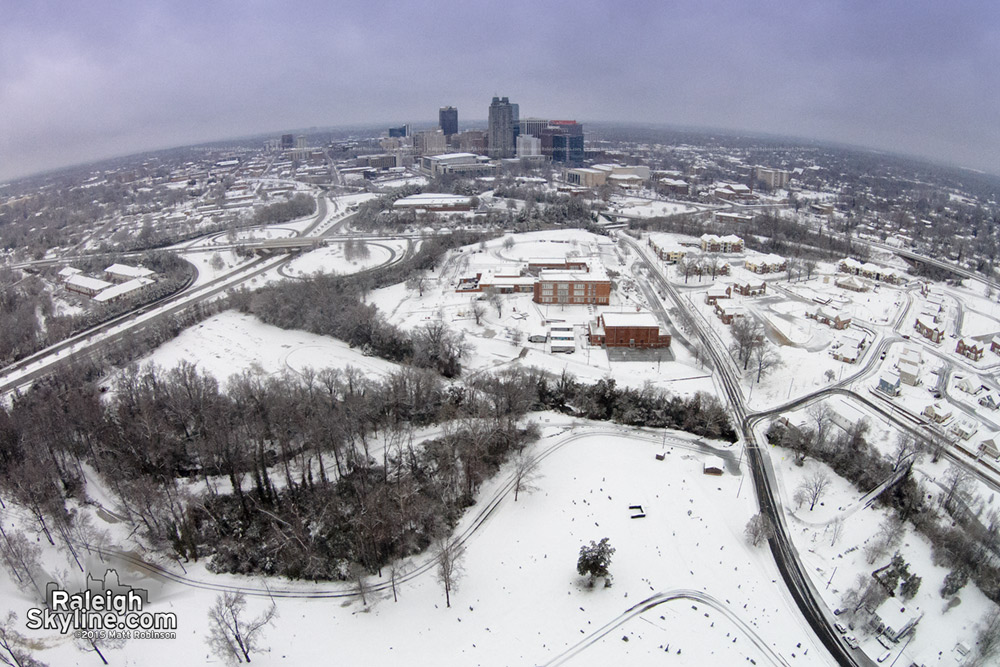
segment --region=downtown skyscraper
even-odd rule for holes
[[[516,154],[516,140],[519,116],[517,105],[510,103],[507,97],[494,97],[489,108],[488,125],[488,152],[490,157],[497,158],[513,158]]]

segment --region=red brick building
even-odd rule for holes
[[[581,304],[608,305],[610,299],[611,281],[603,271],[583,272],[550,271],[542,270],[534,286],[533,302],[544,304]]]
[[[602,345],[606,347],[655,348],[667,348],[671,342],[671,336],[663,331],[655,317],[649,312],[633,312],[629,313],[605,313],[599,316],[598,320],[590,325],[589,340],[592,345]]]
[[[963,355],[972,360],[977,361],[981,359],[984,353],[984,346],[974,340],[962,338],[957,342],[956,352]]]
[[[753,282],[738,283],[734,284],[733,289],[736,292],[744,296],[756,296],[766,293],[766,283],[763,281]]]

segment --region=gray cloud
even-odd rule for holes
[[[521,104],[522,114],[590,120],[641,121],[759,131],[846,142],[917,154],[1000,173],[1000,134],[1000,9],[992,2],[703,2],[443,2],[373,3],[351,2],[65,2],[5,6],[0,34],[0,178],[135,151],[295,127],[432,120],[440,104],[458,105],[462,119],[483,119],[492,94],[507,95]]]

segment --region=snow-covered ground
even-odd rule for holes
[[[872,571],[887,564],[896,549],[909,564],[911,572],[922,578],[920,589],[911,601],[896,600],[915,615],[923,614],[912,639],[895,646],[891,654],[898,664],[963,664],[954,648],[959,641],[973,647],[981,620],[994,605],[971,583],[960,591],[961,605],[950,608],[938,593],[949,570],[935,562],[930,543],[909,524],[905,525],[897,547],[869,565],[863,547],[882,535],[889,512],[871,504],[872,496],[863,494],[823,464],[810,458],[800,467],[793,464],[794,455],[783,448],[773,447],[769,449],[773,465],[779,470],[777,486],[786,515],[786,523],[803,561],[821,595],[831,609],[844,607],[844,595],[862,579],[870,579]],[[814,509],[810,511],[808,502],[800,506],[794,499],[795,492],[801,483],[816,473],[824,473],[830,478],[830,485]],[[915,467],[917,479],[924,483],[931,494],[928,502],[934,502],[941,490],[934,481],[941,478],[949,464],[944,459],[933,464],[926,456]],[[867,441],[885,456],[895,448],[896,430],[868,416],[870,427]],[[859,624],[849,630],[856,635],[869,656],[880,656],[885,650],[872,633]],[[866,417],[865,412],[841,396],[828,399],[828,405],[849,420]],[[793,423],[810,421],[804,409],[786,414]],[[974,494],[992,496],[990,490],[976,482]],[[838,519],[843,525],[840,536],[835,534]],[[833,427],[834,437],[840,428]]]
[[[354,367],[370,377],[381,377],[399,368],[394,364],[376,357],[364,356],[361,352],[334,338],[294,330],[290,331],[262,323],[254,317],[233,311],[226,311],[182,332],[178,337],[164,344],[137,362],[141,364],[152,363],[168,369],[185,360],[195,364],[200,370],[214,376],[223,384],[231,376],[253,369],[268,374],[287,372],[300,372],[308,366],[314,369]]]
[[[587,423],[574,426],[565,416],[540,414],[544,437],[528,451],[549,454],[542,460],[536,492],[521,494],[516,504],[508,491],[481,527],[470,530],[489,506],[503,495],[507,473],[485,485],[455,531],[467,536],[462,575],[450,609],[432,572],[418,575],[400,585],[398,602],[385,590],[367,609],[351,598],[277,598],[278,617],[264,639],[271,652],[253,655],[254,664],[319,664],[333,657],[344,664],[483,665],[627,664],[631,665],[690,664],[830,664],[782,587],[767,549],[749,547],[742,532],[755,507],[749,485],[744,494],[730,464],[722,478],[702,474],[705,455],[683,434],[664,437]],[[173,582],[112,558],[103,563],[92,557],[89,568],[100,576],[106,567],[116,567],[124,583],[150,589],[149,611],[175,611],[179,624],[177,640],[134,640],[108,655],[113,664],[173,665],[217,663],[206,645],[207,611],[218,593],[212,587],[229,584],[306,594],[347,592],[347,585],[255,580],[207,573],[202,562],[164,565],[195,585]],[[607,536],[616,550],[611,564],[614,586],[588,588],[574,569],[580,546]],[[68,638],[41,631],[30,634],[39,650],[37,657],[52,664],[92,664],[94,657],[76,652]],[[14,609],[21,617],[35,603],[4,580],[1,610]],[[663,603],[630,616],[634,605],[659,594]],[[250,611],[256,613],[266,601],[251,597]],[[635,505],[641,505],[645,518],[632,519]],[[102,527],[121,532],[122,525],[102,523]]]
[[[406,248],[406,241],[383,241],[373,242],[357,241],[367,247],[368,257],[352,257],[349,261],[345,255],[343,243],[332,243],[320,249],[304,253],[294,258],[283,268],[282,273],[287,276],[301,276],[317,273],[334,273],[343,275],[360,271],[386,263],[405,252]]]

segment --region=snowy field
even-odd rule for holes
[[[387,263],[400,256],[406,249],[406,241],[385,241],[373,242],[362,242],[369,253],[367,257],[346,258],[343,243],[333,243],[320,249],[304,253],[294,258],[283,268],[282,273],[286,276],[304,276],[315,273],[331,273],[343,275],[357,272]]]
[[[462,577],[449,610],[433,573],[419,573],[400,584],[398,603],[387,590],[366,608],[356,598],[277,597],[278,617],[264,638],[271,652],[252,655],[254,665],[322,664],[335,654],[337,663],[356,665],[571,665],[616,664],[642,665],[831,664],[784,591],[767,549],[751,549],[743,535],[744,524],[755,510],[751,489],[737,497],[741,480],[729,464],[722,478],[702,475],[704,453],[685,435],[642,434],[588,423],[573,427],[564,416],[541,414],[544,437],[529,450],[544,454],[536,491],[513,501],[505,474],[485,485],[455,531],[466,538]],[[162,564],[185,579],[181,584],[112,558],[102,564],[94,557],[88,567],[99,575],[109,566],[117,567],[124,583],[150,589],[150,611],[174,611],[179,617],[178,639],[130,641],[124,648],[108,652],[111,664],[217,664],[205,645],[206,611],[217,595],[215,586],[231,584],[288,595],[343,594],[347,585],[255,580],[207,573],[203,563]],[[574,569],[580,545],[607,537],[616,551],[611,564],[614,586],[588,588]],[[41,631],[33,633],[39,658],[53,664],[94,664],[95,656],[78,653],[67,638]],[[21,617],[33,603],[5,580],[1,588],[4,609],[15,609]],[[629,613],[636,604],[650,598],[663,603],[640,613]],[[266,602],[251,597],[250,611],[256,613]],[[641,505],[645,518],[633,519],[633,505]],[[102,527],[120,532],[122,525],[102,522]],[[482,511],[497,506],[480,526]]]
[[[340,340],[299,331],[291,331],[265,324],[251,316],[232,311],[226,311],[182,332],[178,337],[166,343],[139,361],[140,365],[151,362],[166,369],[172,368],[184,360],[194,363],[199,369],[216,377],[222,385],[231,376],[247,370],[258,370],[266,374],[289,372],[299,372],[308,367],[315,369],[355,367],[369,377],[385,376],[397,369],[396,365],[376,357],[368,357]]]

